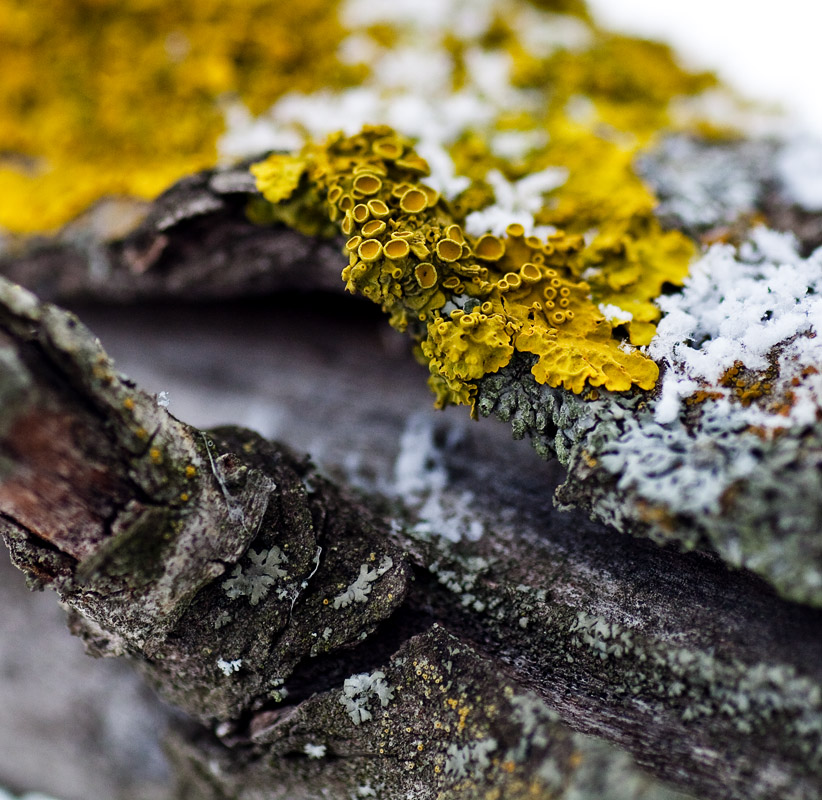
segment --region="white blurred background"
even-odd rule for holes
[[[686,65],[716,71],[725,82],[750,99],[780,103],[797,121],[797,125],[822,136],[822,2],[815,0],[692,0],[684,4],[667,0],[588,0],[588,4],[598,22],[608,28],[669,43],[677,50]]]

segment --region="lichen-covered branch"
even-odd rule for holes
[[[718,224],[733,236],[733,225],[757,208],[794,226],[801,236],[798,247],[760,233],[737,255],[727,247],[713,250],[700,263],[702,287],[662,301],[674,314],[665,319],[650,352],[667,367],[657,391],[646,395],[598,390],[599,398],[551,388],[534,377],[535,356],[517,352],[505,367],[491,357],[505,345],[502,340],[472,367],[456,350],[442,351],[441,366],[459,383],[469,370],[498,369],[476,381],[474,401],[480,414],[494,414],[512,422],[515,436],[529,435],[540,453],[559,456],[570,472],[559,496],[564,505],[576,504],[621,530],[717,551],[729,564],[756,570],[786,596],[802,602],[818,604],[822,558],[817,545],[820,510],[818,423],[813,421],[819,395],[812,307],[819,256],[802,259],[819,242],[818,217],[803,211],[779,190],[771,163],[791,154],[773,143],[710,144],[675,138],[640,162],[643,175],[662,197],[662,211],[668,222],[697,235]],[[156,202],[140,227],[124,239],[106,244],[67,231],[63,241],[30,245],[18,258],[7,257],[3,270],[53,298],[222,297],[286,288],[340,289],[338,245],[304,236],[285,228],[259,228],[246,221],[245,211],[255,192],[245,168],[200,174],[178,184]],[[712,326],[717,314],[739,328],[736,337],[718,337]],[[730,289],[747,291],[751,299],[712,308]],[[697,343],[717,337],[713,351],[677,344],[686,337]],[[760,293],[767,282],[786,289],[780,295]],[[729,198],[706,207],[707,196]],[[784,334],[795,323],[799,339]],[[789,481],[781,479],[786,469],[795,477]],[[467,329],[454,332],[461,342]]]
[[[588,763],[612,762],[565,725],[622,745],[659,775],[708,797],[815,797],[821,781],[822,704],[817,612],[781,602],[759,583],[702,557],[677,555],[554,512],[541,527],[531,509],[520,508],[514,529],[491,511],[483,512],[487,534],[479,542],[450,543],[418,528],[387,522],[363,505],[343,496],[305,463],[244,430],[195,431],[113,372],[100,346],[77,320],[5,282],[2,286],[2,528],[15,561],[37,585],[52,585],[72,610],[72,627],[96,654],[128,654],[165,696],[202,724],[176,734],[173,747],[183,797],[245,797],[266,787],[270,797],[373,791],[384,796],[469,794],[494,789],[514,798],[535,791],[561,794],[591,780]]]
[[[136,654],[156,676],[167,676],[166,694],[187,711],[205,719],[230,717],[275,692],[300,658],[355,642],[402,602],[409,567],[381,522],[344,504],[318,476],[308,489],[309,466],[243,432],[201,433],[178,422],[160,405],[115,374],[99,344],[71,315],[39,304],[27,292],[4,282],[2,326],[4,331],[3,484],[0,491],[5,533],[14,558],[36,584],[53,586],[72,607],[92,649],[102,654]],[[342,615],[333,600],[340,588],[363,581],[360,566],[376,559],[381,571],[358,592],[350,609]],[[326,616],[339,622],[318,642],[308,633]],[[240,652],[245,667],[229,681],[222,664],[235,662]],[[206,651],[194,644],[214,636],[223,643]],[[305,626],[305,615],[316,618]]]

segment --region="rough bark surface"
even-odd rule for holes
[[[820,614],[776,598],[761,581],[707,556],[663,550],[551,508],[548,494],[447,441],[440,449],[453,479],[439,491],[439,502],[454,509],[469,487],[476,493],[470,508],[485,530],[479,541],[450,542],[448,526],[417,525],[395,502],[381,508],[342,494],[303,460],[241,428],[201,432],[175,420],[153,399],[116,374],[98,343],[73,316],[39,303],[26,291],[2,284],[2,525],[13,558],[34,584],[53,586],[72,610],[72,625],[96,654],[128,654],[164,696],[186,711],[192,722],[179,727],[170,745],[181,797],[387,796],[453,796],[593,793],[590,763],[614,770],[613,761],[568,728],[596,735],[625,747],[660,776],[707,797],[816,797],[820,786]]]
[[[143,299],[222,300],[270,293],[283,289],[340,291],[341,243],[311,239],[288,229],[257,226],[248,221],[244,211],[250,196],[257,193],[246,164],[227,169],[208,171],[182,179],[150,205],[124,201],[103,201],[54,237],[11,240],[0,248],[0,273],[34,291],[41,299],[64,303],[93,299],[128,303]]]
[[[717,554],[732,567],[745,567],[759,573],[785,598],[822,608],[822,545],[817,534],[822,520],[822,421],[792,428],[784,435],[765,437],[751,425],[723,420],[710,403],[696,404],[672,426],[655,424],[652,394],[599,392],[598,401],[537,383],[531,372],[533,357],[519,352],[506,367],[478,382],[477,411],[511,423],[515,437],[527,436],[544,457],[558,456],[569,476],[556,494],[562,505],[579,507],[618,530]],[[49,300],[68,303],[91,299],[124,302],[149,299],[221,300],[281,291],[342,291],[340,242],[315,241],[284,228],[257,228],[246,220],[244,209],[255,190],[245,164],[229,169],[205,172],[182,181],[142,211],[142,222],[127,235],[107,240],[99,235],[114,211],[104,205],[67,229],[56,241],[27,242],[8,247],[0,271]],[[716,143],[673,137],[643,158],[637,167],[661,199],[660,214],[665,223],[707,240],[742,240],[756,218],[796,234],[799,250],[806,256],[822,242],[820,215],[801,210],[781,190],[773,166],[782,145],[767,141]],[[722,490],[718,501],[702,504],[686,499],[703,493],[705,483],[693,478],[713,474]],[[637,422],[647,440],[633,449],[623,444]],[[751,461],[758,465],[742,478],[734,477],[735,465]],[[766,381],[762,375],[742,373],[742,380],[754,387]],[[643,469],[646,449],[655,447],[655,468]],[[690,481],[679,493],[674,487]]]

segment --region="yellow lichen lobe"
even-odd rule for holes
[[[547,331],[532,322],[523,328],[516,340],[516,349],[538,355],[539,359],[532,371],[537,381],[555,387],[560,386],[576,393],[582,393],[587,383],[593,386],[603,386],[614,391],[628,391],[634,383],[645,391],[653,388],[660,373],[656,363],[636,351],[628,352],[613,347],[610,328],[605,320],[595,321],[591,318],[586,334],[581,336],[558,328]]]
[[[431,370],[450,381],[473,381],[496,371],[509,362],[514,349],[511,343],[511,330],[504,316],[495,314],[489,316],[480,312],[465,313],[458,310],[453,312],[449,320],[442,319],[428,325],[428,337],[422,344],[422,351],[428,357]]]
[[[258,188],[266,199],[272,204],[276,204],[288,199],[298,187],[301,178],[307,167],[306,159],[285,154],[272,154],[266,161],[257,163],[251,166],[251,171],[256,179]]]

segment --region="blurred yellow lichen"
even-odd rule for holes
[[[252,165],[251,172],[258,180],[266,185],[266,199],[273,203],[280,203],[290,197],[298,187],[300,180],[308,165],[305,159],[284,154],[272,154],[266,161]]]
[[[0,87],[0,227],[16,232],[47,231],[68,221],[104,195],[127,195],[150,199],[183,175],[215,164],[217,139],[225,127],[220,102],[238,95],[253,113],[260,113],[287,89],[310,91],[356,78],[359,72],[336,62],[336,48],[344,33],[337,17],[337,4],[328,0],[302,0],[298,3],[278,3],[267,0],[81,0],[65,3],[47,3],[42,0],[0,0],[0,63],[4,69]]]

